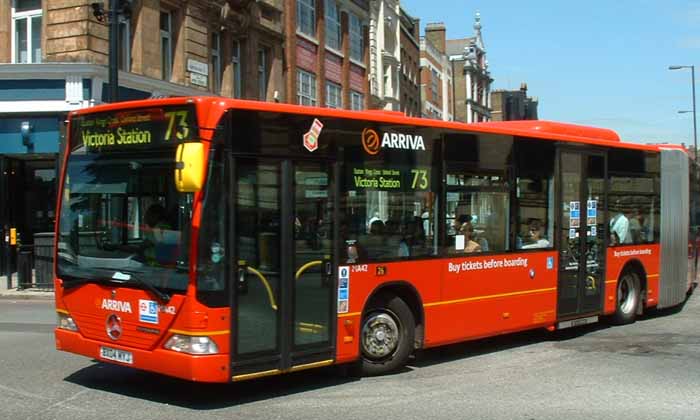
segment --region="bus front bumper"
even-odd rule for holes
[[[200,356],[177,352],[160,348],[145,350],[122,346],[114,342],[104,342],[85,338],[80,333],[58,328],[55,331],[56,348],[59,350],[86,356],[100,361],[162,374],[191,381],[204,382],[229,382],[229,354],[204,355]],[[108,349],[106,352],[129,356],[126,361],[119,361],[107,359],[102,355],[102,348]]]

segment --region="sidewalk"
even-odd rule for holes
[[[47,289],[32,288],[20,290],[17,289],[18,282],[17,275],[15,272],[12,276],[12,283],[8,286],[7,276],[0,276],[0,299],[26,300],[54,300],[54,294],[53,290]]]

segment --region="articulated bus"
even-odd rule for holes
[[[401,368],[414,350],[530,329],[561,329],[606,319],[618,324],[632,323],[645,310],[682,304],[696,277],[696,245],[690,234],[689,157],[681,146],[625,143],[611,130],[542,121],[465,124],[407,117],[397,113],[374,111],[359,112],[207,97],[148,100],[99,106],[70,113],[61,179],[55,250],[56,348],[103,361],[194,381],[230,382],[336,364],[348,364],[371,376]]]

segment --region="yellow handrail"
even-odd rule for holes
[[[303,273],[303,272],[312,267],[323,264],[323,260],[314,260],[316,261],[311,261],[301,266],[297,271],[295,275],[295,280],[298,280],[299,278]]]
[[[277,311],[278,309],[272,290],[269,283],[262,273],[252,267],[246,266],[247,271],[256,275],[260,279],[267,291],[270,302],[270,306],[271,306],[273,310]]]

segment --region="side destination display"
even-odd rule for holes
[[[87,152],[94,153],[116,152],[140,148],[170,146],[175,147],[179,143],[195,138],[197,131],[194,105],[183,106],[148,108],[108,113],[82,115],[73,119],[71,123],[72,130],[73,150],[85,146]]]
[[[349,172],[346,177],[346,188],[349,190],[362,190],[367,189],[374,190],[397,191],[419,191],[430,190],[431,176],[430,169],[426,167],[415,168],[407,167],[379,168],[361,167],[349,167]]]

